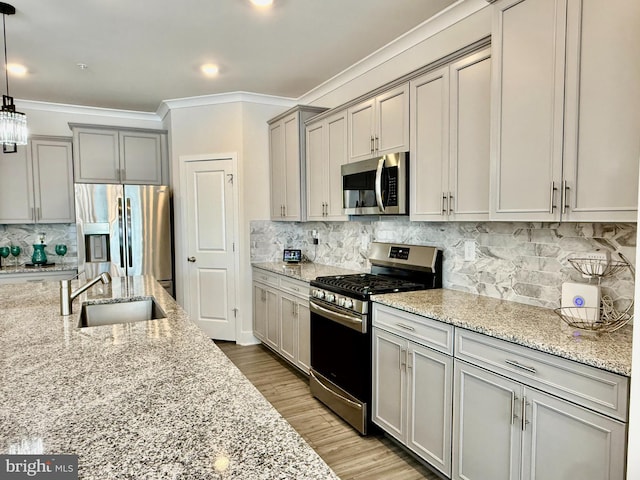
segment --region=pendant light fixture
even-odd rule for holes
[[[2,106],[0,109],[0,142],[3,146],[3,152],[8,153],[15,153],[17,150],[17,145],[27,145],[27,123],[25,114],[16,111],[13,98],[9,94],[9,87],[7,53],[6,30],[5,21],[6,15],[13,15],[16,11],[12,5],[0,2],[0,13],[2,13],[4,49],[4,59],[6,86],[6,95],[3,94]]]

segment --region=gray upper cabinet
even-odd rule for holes
[[[160,185],[169,181],[162,175],[165,169],[166,157],[166,132],[153,130],[133,129],[107,128],[83,125],[69,124],[73,131],[74,151],[74,165],[75,181],[79,183],[115,183]]]
[[[7,224],[51,223],[75,223],[73,183],[72,148],[71,138],[59,137],[31,136],[28,146],[20,146],[15,154],[0,153],[0,167],[4,173],[0,178],[0,223]]]
[[[412,220],[426,221],[461,220],[489,220],[489,207],[490,73],[490,50],[485,48],[410,81],[411,105],[410,111],[411,141],[410,211]]]
[[[409,83],[405,83],[348,108],[348,134],[349,162],[356,161],[390,153],[409,150]]]
[[[306,150],[305,121],[327,109],[316,107],[296,106],[269,121],[269,151],[270,167],[271,219],[282,221],[306,221],[306,216]],[[319,179],[313,179],[310,181],[319,181]]]
[[[308,124],[306,129],[307,153],[306,159],[307,165],[306,171],[307,179],[307,220],[321,220],[343,221],[349,218],[343,214],[343,202],[341,166],[347,162],[347,110],[340,110],[331,115],[316,122]]]
[[[640,129],[640,58],[634,50],[640,42],[640,3],[625,2],[624,7],[612,8],[604,2],[585,2],[581,0],[502,0],[494,3],[492,92],[491,189],[491,219],[519,221],[637,221],[637,186],[640,151],[637,134]]]

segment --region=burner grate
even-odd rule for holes
[[[355,275],[332,276],[320,277],[316,278],[314,284],[327,289],[334,289],[342,291],[346,291],[360,295],[368,295],[420,289],[426,288],[423,284],[381,275],[365,274],[353,274]]]

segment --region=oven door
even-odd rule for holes
[[[311,320],[311,361],[310,386],[312,394],[363,434],[367,434],[368,413],[371,397],[371,344],[367,326],[368,316],[348,315],[343,311],[312,298],[310,302]]]

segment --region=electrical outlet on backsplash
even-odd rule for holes
[[[44,233],[46,240],[46,254],[49,262],[57,264],[59,256],[55,252],[55,245],[64,243],[67,247],[67,252],[64,257],[65,265],[77,265],[77,242],[76,225],[75,224],[22,224],[10,225],[8,224],[0,225],[0,246],[17,245],[21,247],[21,253],[18,259],[19,264],[30,263],[33,252],[33,245],[39,243],[41,234]]]
[[[364,221],[299,223],[260,221],[251,221],[251,262],[276,262],[282,259],[283,239],[287,239],[311,259],[316,248],[315,262],[358,270],[370,268],[367,249],[372,241],[393,242],[436,246],[443,249],[443,287],[549,308],[559,308],[562,283],[566,281],[585,281],[567,260],[573,256],[598,250],[609,252],[613,260],[621,253],[629,262],[635,262],[637,224],[571,223],[473,222],[411,222],[404,216],[391,219]],[[602,281],[603,292],[612,297],[619,306],[631,302],[634,294],[634,277],[628,268]],[[475,261],[465,261],[465,243],[473,240],[477,246]],[[309,234],[310,230],[317,230],[321,243],[315,247]]]

